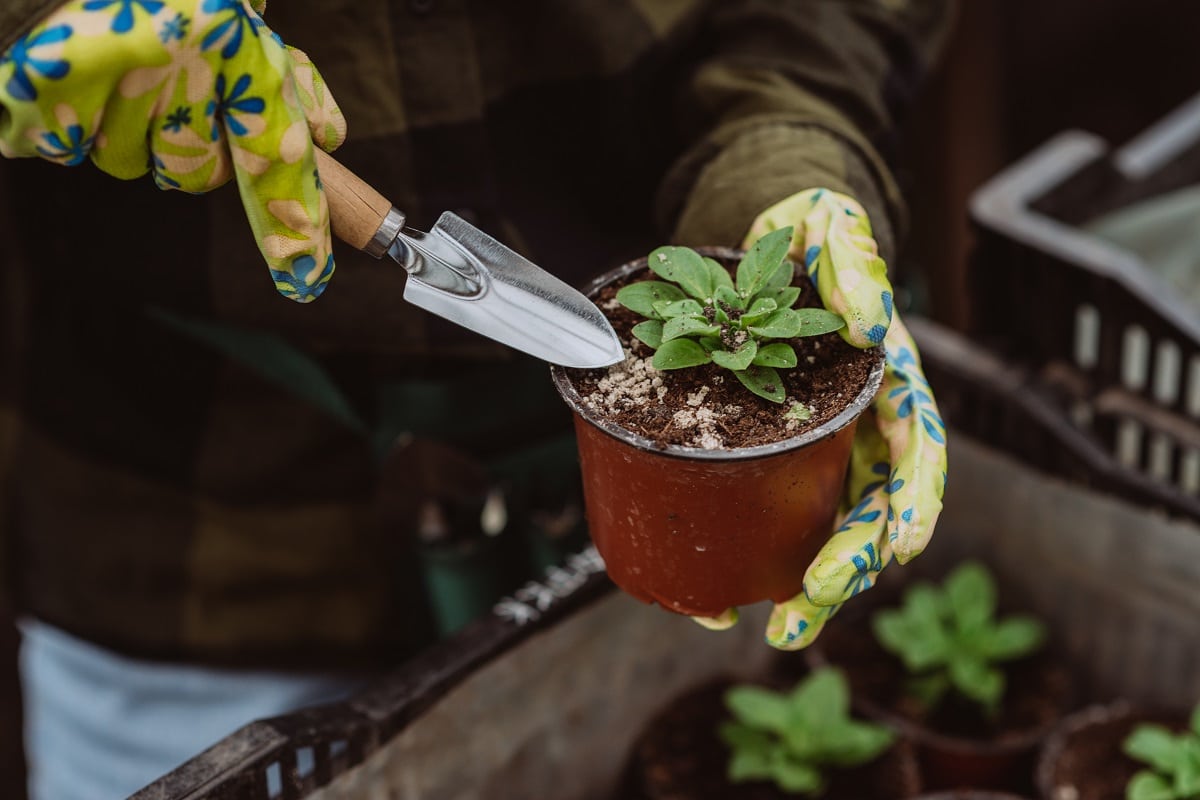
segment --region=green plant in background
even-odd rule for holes
[[[765,235],[756,242],[736,266],[736,281],[721,264],[686,247],[671,246],[656,248],[649,256],[649,268],[664,281],[640,281],[621,288],[616,297],[622,305],[648,319],[634,327],[632,334],[654,350],[653,367],[664,371],[713,363],[730,370],[753,394],[782,404],[786,394],[776,368],[792,368],[798,364],[793,346],[781,340],[832,332],[845,326],[841,317],[822,308],[792,309],[800,295],[800,288],[792,286],[793,265],[786,260],[793,228],[785,227]]]
[[[1126,800],[1200,800],[1200,705],[1196,705],[1191,717],[1190,730],[1175,734],[1160,725],[1148,724],[1140,725],[1124,740],[1123,749],[1126,754],[1149,765],[1151,769],[1142,770],[1135,774],[1126,787]]]
[[[809,675],[789,693],[776,692],[755,686],[736,686],[725,694],[725,703],[736,719],[721,724],[718,735],[733,749],[727,770],[730,781],[772,780],[782,791],[802,794],[818,794],[824,786],[823,770],[832,767],[851,767],[872,761],[889,748],[896,736],[889,728],[854,720],[849,717],[849,688],[841,673],[831,668],[824,668]]]
[[[910,675],[908,692],[928,710],[934,709],[948,692],[953,691],[979,705],[987,716],[995,716],[1005,690],[1005,677],[997,663],[1020,658],[1035,651],[1045,639],[1045,626],[1028,616],[1010,616],[1001,620],[996,618],[996,590],[994,581],[985,567],[976,562],[965,562],[951,572],[940,587],[924,582],[912,586],[905,593],[901,607],[877,612],[872,620],[874,634],[882,647],[900,658]]]

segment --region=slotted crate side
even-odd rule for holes
[[[1163,507],[1175,514],[1200,515],[1200,313],[1176,295],[1136,257],[1059,219],[1086,219],[1077,203],[1108,209],[1116,196],[1127,201],[1162,185],[1179,183],[1166,156],[1191,165],[1200,164],[1200,103],[1113,154],[1102,140],[1081,132],[1063,133],[993,179],[972,197],[971,216],[978,235],[971,262],[973,336],[988,349],[1029,369],[1027,391],[1089,440],[1087,458],[1057,456],[1031,442],[1016,451],[1044,469],[1123,493],[1132,500]],[[1155,151],[1160,163],[1133,184],[1117,167],[1131,160],[1144,165],[1150,160],[1128,155]],[[1005,443],[984,433],[985,439],[1005,448]]]

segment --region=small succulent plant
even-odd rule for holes
[[[813,672],[787,694],[753,686],[736,686],[725,694],[725,703],[736,719],[722,724],[718,733],[732,751],[727,774],[732,783],[769,779],[785,792],[814,795],[823,790],[827,768],[852,767],[872,761],[889,748],[897,737],[886,727],[855,720],[849,717],[849,690],[845,678],[836,669],[824,668]]]
[[[653,366],[663,371],[714,363],[731,371],[745,387],[758,396],[781,404],[787,396],[777,370],[797,366],[796,352],[785,340],[831,332],[844,327],[844,320],[823,308],[793,308],[802,290],[792,285],[793,264],[786,260],[793,230],[790,226],[766,234],[755,243],[737,265],[735,278],[718,262],[686,247],[668,246],[655,249],[649,256],[649,268],[663,280],[639,281],[624,287],[616,294],[619,303],[648,319],[634,327],[633,335],[655,351]]]
[[[900,658],[910,674],[908,692],[928,710],[935,708],[949,691],[953,691],[979,705],[986,715],[992,716],[998,711],[1005,689],[1005,676],[996,664],[1023,657],[1035,651],[1044,641],[1046,628],[1038,621],[1025,615],[996,619],[996,590],[994,580],[984,566],[976,562],[965,562],[950,573],[940,587],[924,582],[913,585],[906,591],[901,608],[878,611],[872,619],[874,634],[882,647]]]
[[[1124,741],[1123,750],[1129,756],[1146,764],[1151,768],[1138,771],[1126,786],[1125,797],[1129,800],[1200,800],[1200,704],[1191,714],[1190,729],[1176,735],[1162,726],[1150,724],[1139,725]]]

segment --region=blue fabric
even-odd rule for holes
[[[36,620],[23,620],[20,669],[26,717],[25,741],[30,769],[30,800],[115,800],[128,796],[248,722],[343,698],[359,687],[357,680],[331,675],[306,675],[216,669],[136,660],[105,650]]]

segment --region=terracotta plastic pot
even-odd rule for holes
[[[801,592],[804,570],[830,534],[847,467],[856,421],[877,393],[882,377],[883,353],[860,393],[833,420],[795,438],[764,446],[723,450],[657,444],[603,419],[586,405],[561,367],[551,370],[555,386],[574,412],[589,531],[613,581],[630,595],[679,613],[696,616],[716,616],[727,609],[768,599],[781,602]],[[593,298],[604,287],[646,267],[645,258],[600,276],[584,291]],[[740,254],[730,250],[709,249],[700,251],[725,263],[735,263]]]

